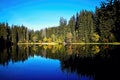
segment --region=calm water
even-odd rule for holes
[[[64,46],[60,45],[56,46],[48,45],[41,46],[43,45],[21,45],[19,46],[13,46],[10,48],[2,50],[0,50],[0,80],[108,80],[112,79],[114,80],[118,80],[119,76],[119,69],[120,59],[119,61],[120,46],[106,45],[70,45]]]

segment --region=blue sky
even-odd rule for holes
[[[59,25],[59,21],[60,17],[63,17],[69,20],[71,16],[77,14],[75,13],[79,12],[84,9],[92,11],[94,11],[96,6],[99,6],[101,1],[104,1],[102,0],[0,0],[0,22],[7,22],[11,25],[13,24],[18,25],[22,25],[22,24],[31,29],[38,30],[48,27],[57,26]]]

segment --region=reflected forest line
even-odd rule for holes
[[[76,72],[78,76],[85,75],[83,76],[93,77],[96,79],[94,80],[103,79],[107,79],[111,77],[111,78],[115,77],[114,79],[118,77],[118,74],[115,72],[118,72],[119,68],[119,58],[120,46],[106,45],[68,45],[64,46],[60,45],[26,45],[22,45],[20,46],[12,46],[11,48],[0,51],[0,65],[4,66],[8,66],[10,62],[14,63],[21,62],[25,62],[29,57],[40,56],[46,58],[55,59],[60,60],[61,68],[61,69],[63,72],[72,73]]]

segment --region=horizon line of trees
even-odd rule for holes
[[[84,10],[80,11],[80,13],[76,13],[76,17],[74,14],[67,23],[67,21],[65,18],[61,17],[59,23],[60,23],[59,26],[47,28],[35,31],[33,30],[31,30],[26,27],[22,25],[21,26],[15,25],[9,26],[8,23],[0,23],[0,36],[2,36],[5,38],[9,37],[9,38],[13,43],[24,42],[56,42],[60,43],[65,42],[69,43],[74,42],[110,42],[120,42],[120,22],[120,0],[108,0],[105,2],[101,2],[101,4],[99,8],[97,6],[95,12]]]

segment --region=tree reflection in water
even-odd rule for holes
[[[64,46],[60,45],[25,45],[21,45],[19,46],[13,46],[9,48],[2,50],[0,48],[0,65],[6,66],[10,64],[8,63],[11,61],[14,63],[19,61],[23,61],[23,62],[29,58],[29,57],[33,57],[34,55],[41,56],[47,58],[56,59],[60,60],[61,64],[61,69],[63,72],[72,73],[77,73],[82,79],[82,76],[86,76],[92,79],[94,76],[95,80],[101,79],[100,80],[106,79],[107,80],[109,79],[107,78],[114,78],[114,79],[118,77],[117,73],[119,69],[118,64],[119,66],[119,58],[120,46],[102,45],[68,45]]]
[[[109,46],[109,48],[99,51],[101,50],[97,50],[99,49],[98,46],[94,45],[96,46],[93,46],[91,51],[94,55],[94,57],[90,56],[92,57],[88,56],[88,57],[81,55],[81,52],[78,56],[78,54],[72,54],[68,59],[61,61],[61,65],[62,71],[64,71],[68,73],[70,73],[77,72],[77,73],[79,76],[84,75],[88,76],[89,77],[94,76],[94,79],[97,80],[103,80],[116,79],[120,76],[118,76],[119,70],[118,72],[119,68],[120,67],[118,67],[120,63],[119,62],[119,54],[120,50],[118,46],[115,49],[114,46]],[[104,45],[102,48],[101,46],[101,49],[105,47]],[[96,48],[96,50],[92,49],[95,48]],[[97,54],[95,53],[100,52]],[[90,53],[89,51],[88,55]]]

